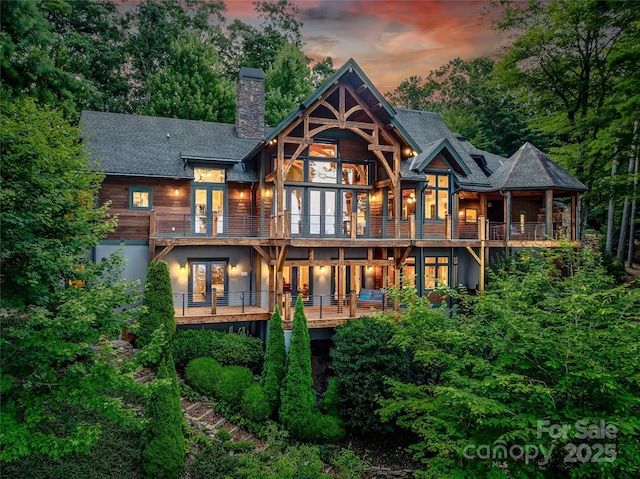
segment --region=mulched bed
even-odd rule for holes
[[[199,418],[203,415],[210,409],[212,409],[211,405],[205,402],[202,402],[202,403],[195,407],[195,408],[188,411],[185,413],[191,417],[198,419]]]
[[[217,424],[220,420],[224,418],[222,414],[215,410],[214,410],[201,420],[201,422],[208,424],[213,426],[213,425]]]

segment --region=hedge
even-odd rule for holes
[[[264,355],[262,341],[258,338],[242,333],[233,333],[203,329],[178,330],[170,348],[177,366],[184,367],[193,359],[201,357],[209,357],[214,359],[224,366],[231,365],[244,366],[259,374],[261,369]]]

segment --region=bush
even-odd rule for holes
[[[173,295],[169,270],[167,262],[161,261],[152,261],[148,268],[144,289],[143,304],[146,308],[146,312],[140,317],[137,332],[136,344],[138,348],[142,348],[150,342],[154,331],[160,327],[163,327],[168,339],[172,338],[176,332],[175,314],[173,300]]]
[[[277,411],[280,403],[280,392],[282,383],[285,375],[286,359],[286,352],[284,334],[282,326],[282,320],[277,304],[276,309],[270,321],[265,357],[264,366],[261,378],[261,382],[266,400],[270,407],[271,411]]]
[[[256,446],[254,442],[244,440],[244,441],[227,442],[223,444],[223,448],[228,451],[232,451],[238,453],[249,453],[255,450]]]
[[[319,405],[321,411],[326,414],[336,417],[340,417],[339,399],[340,401],[340,386],[337,378],[330,378],[327,388]]]
[[[361,479],[365,476],[367,469],[370,464],[368,460],[364,460],[359,457],[350,449],[341,449],[332,457],[331,464],[339,469],[338,477],[341,479]]]
[[[144,478],[156,478],[177,479],[183,467],[185,451],[185,446],[182,428],[183,417],[179,397],[176,393],[177,385],[174,386],[172,379],[158,379],[151,384],[151,393],[145,413],[147,422],[143,432],[141,462],[141,468]]]
[[[338,327],[333,338],[334,345],[331,351],[331,365],[339,391],[337,395],[339,413],[348,429],[358,434],[366,435],[373,434],[389,434],[393,429],[392,424],[383,423],[376,412],[380,407],[380,399],[391,397],[386,381],[390,379],[404,379],[407,373],[409,362],[405,353],[390,343],[394,335],[395,327],[392,323],[367,317],[363,317]]]
[[[242,333],[231,333],[202,329],[191,329],[187,330],[179,330],[172,341],[171,350],[177,365],[183,367],[191,360],[201,357],[211,357],[224,366],[230,365],[245,366],[257,373],[261,370],[263,358],[263,345],[261,339]]]
[[[199,393],[210,398],[216,396],[216,388],[222,366],[214,359],[207,357],[202,357],[194,359],[188,363],[185,369],[185,382]]]
[[[263,422],[268,418],[272,410],[268,401],[266,400],[264,390],[257,382],[249,386],[245,391],[242,398],[241,406],[241,410],[244,416],[253,421],[258,422]]]
[[[217,439],[222,442],[230,441],[232,439],[232,435],[231,434],[228,430],[224,429],[220,429],[216,434],[216,439]]]
[[[345,431],[343,423],[339,418],[333,416],[325,415],[315,412],[311,418],[306,439],[310,441],[325,444],[336,444],[345,437]]]
[[[216,397],[233,407],[239,408],[245,390],[253,383],[254,379],[253,373],[247,368],[242,366],[226,366],[221,368],[215,390]]]
[[[279,412],[280,421],[289,432],[293,438],[304,440],[308,435],[313,412],[315,405],[315,394],[311,372],[311,356],[310,339],[303,307],[302,296],[298,296],[295,309],[291,343],[286,368],[286,372],[281,391],[281,404]]]

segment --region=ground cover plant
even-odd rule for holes
[[[419,477],[439,477],[444,474],[470,474],[480,477],[637,477],[640,470],[640,373],[638,358],[640,339],[640,288],[617,284],[604,270],[598,256],[588,251],[579,253],[568,247],[553,251],[522,251],[506,260],[504,267],[493,275],[485,294],[463,299],[465,315],[445,308],[434,309],[426,298],[419,298],[409,291],[395,292],[407,308],[396,331],[395,344],[413,351],[415,360],[428,372],[421,384],[395,380],[391,382],[392,397],[383,400],[381,414],[384,419],[392,420],[418,434],[421,439],[412,447],[416,457],[426,465]],[[604,427],[613,432],[605,437]],[[524,460],[524,449],[531,456]]]

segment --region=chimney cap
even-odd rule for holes
[[[255,68],[245,67],[241,67],[239,74],[239,79],[246,79],[264,81],[265,78],[264,73],[261,69]]]

